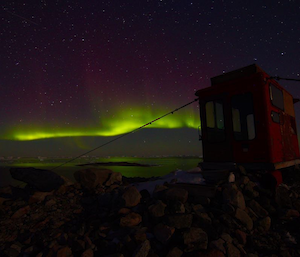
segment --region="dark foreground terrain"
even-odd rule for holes
[[[246,256],[250,257],[267,256],[300,256],[299,236],[300,220],[300,181],[295,178],[273,190],[264,189],[259,186],[260,174],[249,174],[242,169],[235,172],[236,178],[235,183],[222,182],[207,194],[196,194],[187,186],[183,187],[165,184],[157,186],[153,193],[146,190],[139,191],[129,183],[134,181],[122,177],[121,173],[114,173],[109,170],[89,169],[76,172],[74,176],[77,182],[75,184],[48,171],[15,169],[11,171],[12,176],[29,184],[23,189],[10,186],[0,189],[0,256],[82,256],[86,257],[97,256],[137,256],[142,257],[167,256],[171,257],[188,256]]]

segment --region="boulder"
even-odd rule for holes
[[[92,190],[96,189],[96,187],[100,185],[104,185],[110,178],[113,171],[106,169],[83,169],[85,170],[80,170],[75,172],[73,176],[74,176],[75,180],[82,186],[87,189]]]
[[[278,186],[276,189],[276,194],[275,198],[277,205],[281,208],[292,208],[292,202],[290,196],[289,190],[286,187],[282,186]]]
[[[181,202],[179,201],[175,201],[177,202],[173,202],[169,203],[168,207],[168,211],[171,213],[185,213],[186,209],[185,210],[185,205]]]
[[[236,209],[235,218],[238,219],[250,232],[253,228],[253,221],[250,217],[246,212],[239,208]]]
[[[222,251],[214,249],[208,249],[208,250],[204,252],[202,250],[200,254],[199,252],[199,255],[194,255],[192,256],[199,257],[197,256],[202,257],[225,257],[225,255]]]
[[[135,257],[147,257],[149,252],[151,248],[151,246],[149,240],[145,240],[136,250],[132,256]]]
[[[210,224],[208,225],[212,224],[212,221],[210,217],[207,213],[197,213],[196,216],[198,220],[199,221],[201,226],[206,226],[204,225]]]
[[[226,204],[230,204],[241,209],[242,210],[244,210],[246,206],[245,203],[244,197],[241,191],[240,192],[235,184],[228,184],[223,191],[223,202]]]
[[[192,224],[193,219],[193,215],[191,214],[179,214],[175,215],[171,215],[167,217],[168,223],[169,226],[174,227],[177,229],[190,228]]]
[[[258,191],[255,190],[256,184],[255,182],[251,181],[250,181],[245,185],[244,192],[245,196],[246,196],[252,199],[255,198],[257,198],[259,195]]]
[[[94,255],[94,251],[92,249],[88,249],[84,251],[81,255],[81,257],[93,257]]]
[[[30,186],[37,188],[39,191],[48,192],[57,189],[63,184],[64,184],[64,180],[59,175],[54,172],[47,170],[31,168],[11,168],[10,171],[12,178],[22,181],[26,183]]]
[[[236,237],[240,244],[245,245],[247,241],[247,234],[245,232],[238,229],[236,231]]]
[[[124,218],[123,216],[120,220],[120,226],[123,227],[131,227],[136,226],[141,223],[142,219],[141,215],[136,213],[131,213],[127,214]]]
[[[186,245],[186,249],[184,249],[188,252],[201,249],[207,249],[208,243],[208,237],[205,231],[204,231],[200,228],[193,227],[183,233],[183,235],[184,244]]]
[[[70,179],[65,177],[65,176],[60,175],[60,176],[64,181],[64,185],[66,186],[70,186],[75,184],[70,180]]]
[[[122,199],[124,199],[126,208],[127,207],[133,207],[139,204],[142,196],[135,186],[129,186],[131,187],[127,187],[122,195]]]
[[[224,247],[225,242],[226,241],[221,238],[220,238],[217,240],[211,241],[209,247],[210,245],[210,248],[218,250],[225,254],[226,252],[225,245]]]
[[[122,181],[122,174],[119,172],[112,172],[109,178],[105,183],[106,186],[110,186],[114,184],[120,184]]]
[[[228,243],[227,246],[227,256],[230,257],[240,257],[241,255],[239,249],[232,244],[230,243]]]
[[[183,253],[183,251],[182,251],[177,247],[173,247],[175,248],[170,249],[166,257],[181,257]]]
[[[64,247],[58,250],[58,251],[56,256],[59,257],[71,257],[72,255],[72,251],[69,247],[65,246],[67,247]]]
[[[156,218],[161,217],[165,215],[165,213],[166,203],[165,205],[162,201],[158,200],[156,203],[150,206],[149,207],[148,209],[150,214],[154,217]]]
[[[28,205],[19,209],[12,215],[11,219],[16,219],[20,218],[26,214],[30,211],[30,206]]]
[[[5,198],[0,197],[0,205],[1,205],[8,199]]]
[[[271,218],[267,216],[268,217],[266,217],[262,219],[258,222],[258,228],[260,232],[264,233],[268,232],[271,226]]]
[[[256,215],[262,218],[268,216],[268,211],[267,211],[258,203],[254,200],[251,200],[248,204],[249,207],[254,211]]]
[[[38,192],[38,191],[34,193],[29,199],[29,204],[35,203],[37,202],[41,202],[45,200],[46,196],[52,195],[54,193],[52,192]]]
[[[166,201],[175,201],[173,202],[180,201],[181,203],[185,203],[187,201],[188,197],[188,191],[184,189],[180,188],[171,188],[166,191],[165,196]]]
[[[153,231],[155,236],[157,240],[164,244],[167,244],[170,239],[174,233],[175,232],[175,228],[167,226],[167,225],[160,223],[154,227],[154,231]]]

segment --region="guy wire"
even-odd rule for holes
[[[199,98],[197,98],[192,101],[163,115],[147,123],[142,126],[135,129],[131,131],[121,135],[97,147],[82,154],[67,161],[52,169],[51,169],[52,171],[60,167],[64,166],[64,165],[73,161],[83,156],[92,152],[109,144],[126,136],[130,134],[132,134],[144,128],[149,125],[150,125],[158,120],[159,120],[189,105],[199,100]]]

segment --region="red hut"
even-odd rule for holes
[[[230,168],[237,165],[243,165],[246,169],[253,170],[259,169],[268,170],[275,170],[295,165],[300,163],[298,142],[294,108],[295,99],[281,86],[257,65],[254,64],[249,66],[211,78],[211,87],[197,91],[196,94],[199,98],[201,125],[201,135],[203,146],[203,163],[199,165],[204,169]]]

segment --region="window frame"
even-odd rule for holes
[[[256,139],[257,135],[256,119],[255,117],[254,106],[253,93],[251,92],[245,92],[247,93],[242,93],[234,95],[232,95],[230,101],[231,105],[232,125],[233,139],[236,141],[251,141]],[[245,114],[244,115],[241,111],[242,110],[241,106],[236,106],[239,102],[234,100],[243,96],[247,96],[249,100],[251,97],[251,103],[250,112]],[[251,125],[249,117],[251,117],[251,115],[252,127]],[[235,125],[235,121],[239,121],[239,123]],[[241,134],[241,139],[237,136]],[[239,114],[235,116],[234,112]],[[249,130],[253,128],[253,131]],[[246,134],[247,138],[244,138]],[[250,135],[254,135],[254,137],[252,136]],[[234,129],[237,128],[237,130]],[[236,117],[237,119],[234,118]]]
[[[281,109],[279,110],[284,111],[284,99],[283,90],[275,86],[274,84],[270,83],[269,84],[269,97],[272,105],[278,109]],[[276,91],[281,93],[282,109],[281,106],[278,106],[276,101],[274,101],[274,92],[276,95]],[[272,90],[273,87],[276,90]]]
[[[204,106],[205,108],[205,112],[206,118],[205,116],[206,127],[207,141],[211,143],[220,143],[226,141],[225,124],[224,102],[222,99],[221,99],[213,99],[205,102]],[[213,120],[208,120],[208,115],[213,115]],[[211,112],[211,109],[208,113],[208,105],[211,105],[210,108],[213,107]],[[221,118],[221,122],[216,119]],[[219,108],[216,104],[220,104]],[[208,125],[212,125],[213,123],[213,127]],[[216,110],[218,109],[219,111]]]

